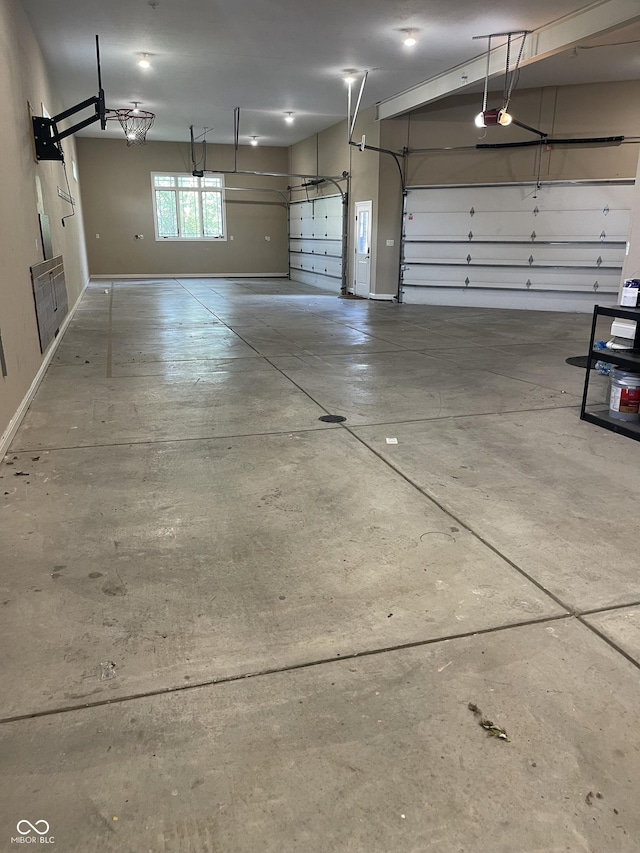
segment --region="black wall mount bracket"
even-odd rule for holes
[[[98,81],[98,94],[50,118],[46,117],[32,116],[33,132],[37,160],[51,160],[64,162],[64,154],[60,144],[63,139],[100,120],[101,129],[105,131],[107,120],[105,102],[105,94],[102,87],[99,40],[96,34],[96,50]],[[60,131],[57,123],[93,106],[94,114],[72,126]]]

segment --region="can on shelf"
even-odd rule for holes
[[[609,415],[613,418],[623,421],[632,422],[640,422],[640,374],[627,371],[614,367],[611,372],[611,385],[609,409]]]

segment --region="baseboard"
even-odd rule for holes
[[[74,304],[65,318],[56,337],[47,352],[39,369],[17,411],[0,437],[0,460],[4,457],[14,437],[43,378],[46,371],[50,364],[57,349],[87,287],[89,280],[83,287]]]
[[[111,281],[124,280],[137,280],[178,279],[194,278],[198,279],[219,278],[289,278],[288,272],[273,273],[259,273],[213,273],[191,274],[143,274],[135,275],[129,274],[99,275],[91,275],[91,280],[107,280]]]
[[[394,301],[396,297],[392,294],[378,294],[370,292],[368,297],[370,300],[387,301]]]

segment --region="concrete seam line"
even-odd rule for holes
[[[540,625],[575,618],[571,612],[542,617],[456,634],[442,636],[390,646],[349,653],[338,657],[324,658],[284,666],[210,679],[201,682],[160,689],[101,700],[0,718],[0,725],[78,711],[87,710],[138,700],[242,681],[249,679],[293,672],[330,664],[337,664],[347,661],[428,646],[451,641],[492,634],[524,627]]]
[[[577,620],[585,627],[602,640],[611,648],[618,653],[638,669],[640,669],[640,661],[634,658],[630,653],[626,651],[612,639],[597,628],[586,621],[586,618],[582,616],[576,616]]]
[[[121,442],[114,442],[102,444],[93,444],[70,446],[62,446],[52,447],[40,446],[32,448],[21,448],[11,451],[17,454],[22,453],[65,451],[73,451],[105,447],[119,447],[176,443],[177,444],[192,442],[235,439],[309,433],[310,432],[324,432],[336,429],[340,424],[326,426],[312,427],[301,429],[293,429],[262,433],[252,433],[213,435],[184,438],[155,439]]]

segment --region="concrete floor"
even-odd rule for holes
[[[566,365],[564,358],[585,353],[590,317],[547,313],[398,305],[348,300],[286,280],[199,280],[98,283],[89,287],[0,470],[3,684],[0,712],[2,811],[0,850],[12,850],[18,821],[47,821],[60,852],[344,853],[511,853],[640,851],[640,744],[640,596],[638,523],[640,445],[578,420],[583,371]],[[508,733],[509,742],[487,736],[468,707],[470,701]],[[347,417],[341,426],[318,421],[327,412]],[[607,390],[595,376],[594,400]]]

